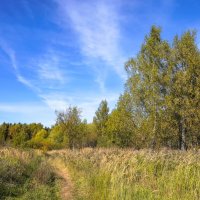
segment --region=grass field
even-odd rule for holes
[[[157,152],[149,150],[143,150],[139,151],[114,149],[100,149],[66,150],[52,151],[44,153],[32,152],[27,152],[11,149],[5,149],[0,152],[1,157],[0,160],[0,191],[1,199],[60,199],[62,197],[62,189],[66,193],[70,193],[70,199],[87,200],[152,200],[156,199],[163,200],[196,200],[200,199],[200,157],[199,152],[194,152],[190,151],[186,152],[164,150]],[[60,176],[65,176],[71,181],[66,180],[66,184],[71,184],[67,187],[60,183],[60,179],[55,175],[55,171],[52,166],[57,166],[57,169],[60,170]]]
[[[73,181],[75,185],[75,193],[76,199],[107,200],[111,199],[116,200],[126,199],[127,200],[152,200],[156,199],[169,200],[175,200],[179,199],[184,200],[200,199],[200,158],[199,153],[192,152],[164,151],[156,152],[145,150],[137,151],[113,149],[101,149],[97,150],[89,149],[85,149],[80,151],[55,151],[50,154],[56,159],[62,159],[62,160],[68,168]]]
[[[0,199],[2,200],[6,199],[7,200],[56,200],[60,199],[59,196],[59,186],[55,175],[51,166],[48,164],[46,159],[42,153],[30,151],[25,151],[14,149],[7,148],[5,149],[0,149]]]

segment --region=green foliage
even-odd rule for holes
[[[1,145],[5,144],[7,138],[9,133],[9,125],[5,123],[3,123],[0,127],[0,143]]]
[[[200,96],[199,97],[200,89],[199,85],[200,75],[200,53],[197,46],[195,39],[196,33],[188,31],[180,37],[175,37],[173,47],[173,61],[174,63],[172,77],[173,84],[171,86],[171,92],[169,96],[169,109],[171,112],[172,118],[175,119],[177,130],[177,137],[179,137],[179,147],[184,150],[187,146],[191,146],[198,145],[199,141],[198,140],[200,127],[199,124],[199,116]]]
[[[126,62],[125,67],[128,77],[125,86],[125,92],[120,96],[116,106],[109,115],[108,104],[106,100],[101,101],[93,119],[93,123],[87,125],[87,121],[81,119],[81,111],[76,107],[69,107],[63,112],[57,112],[57,122],[51,129],[44,128],[42,124],[38,124],[34,123],[30,124],[9,124],[3,123],[0,127],[0,144],[3,145],[38,148],[45,150],[63,148],[80,148],[88,146],[96,147],[94,146],[110,147],[112,146],[140,148],[161,148],[163,147],[186,150],[188,148],[198,148],[200,144],[200,52],[196,40],[196,33],[192,31],[187,31],[180,36],[175,36],[172,44],[167,41],[162,39],[160,27],[152,26],[150,33],[146,36],[139,52],[136,57],[130,59]]]
[[[95,147],[97,144],[97,136],[96,127],[94,123],[89,123],[91,124],[87,124],[86,129],[87,135],[86,133],[85,140],[85,146],[88,147]]]
[[[108,132],[109,136],[110,145],[112,145],[122,147],[128,147],[133,146],[135,139],[136,141],[135,128],[135,123],[130,109],[132,108],[131,105],[131,100],[129,94],[125,93],[124,95],[121,95],[117,105],[117,108],[112,111],[108,118],[106,131]]]
[[[53,146],[47,139],[47,138],[49,134],[47,130],[43,129],[40,130],[35,134],[33,138],[26,143],[26,146],[34,148],[39,148],[45,150],[52,149],[52,145]]]
[[[69,142],[68,137],[62,130],[62,127],[60,125],[56,125],[51,129],[48,139],[48,141],[52,144],[53,148],[61,148],[69,146]]]
[[[8,144],[12,146],[15,146],[26,147],[28,142],[35,136],[36,132],[37,132],[43,128],[44,127],[40,124],[33,123],[31,124],[22,124],[20,123],[16,124],[12,124],[4,123],[0,125],[0,145],[4,145]]]
[[[99,146],[105,146],[107,142],[108,136],[106,132],[106,124],[108,120],[109,112],[109,110],[108,105],[106,100],[102,100],[100,104],[98,109],[95,113],[95,117],[93,119],[93,123],[95,124],[96,128],[97,135],[98,139],[97,141]]]
[[[131,60],[127,62],[126,67],[129,77],[126,86],[127,92],[129,92],[133,99],[134,105],[136,108],[136,112],[141,112],[143,120],[140,120],[140,123],[144,120],[151,118],[152,120],[153,126],[150,126],[152,134],[152,141],[153,147],[159,145],[160,123],[159,119],[162,113],[165,106],[165,97],[167,93],[168,70],[169,72],[171,65],[170,58],[170,47],[168,42],[162,40],[160,33],[161,32],[160,28],[153,26],[149,35],[150,36],[146,36],[144,44],[142,45],[141,50],[136,58]],[[140,128],[141,124],[138,124]]]
[[[86,125],[84,121],[82,123],[82,121],[80,117],[80,110],[76,107],[70,107],[64,112],[58,112],[57,115],[57,125],[59,125],[62,132],[67,136],[69,148],[82,147],[84,143],[84,140],[83,142],[86,132]]]
[[[54,200],[59,200],[58,191],[55,180],[55,175],[52,169],[47,162],[44,161],[44,158],[31,152],[23,152],[18,150],[10,149],[0,149],[0,200],[15,200],[19,199],[28,200],[32,199],[33,200],[47,200],[45,199]]]
[[[42,128],[43,130],[43,125],[40,123],[32,123],[25,126],[28,128],[26,128],[29,133],[30,137],[30,138],[34,137],[36,133],[38,133]]]
[[[189,31],[183,34],[180,38],[177,35],[172,46],[166,41],[161,38],[161,29],[153,26],[148,36],[146,36],[145,41],[137,57],[129,60],[126,64],[126,69],[129,77],[126,84],[126,92],[130,94],[133,104],[132,108],[133,108],[132,114],[137,126],[138,133],[145,135],[146,140],[146,147],[150,147],[157,148],[162,146],[166,146],[175,148],[179,147],[180,149],[185,150],[187,146],[191,147],[199,144],[199,132],[200,128],[199,123],[199,104],[200,100],[199,96],[200,86],[199,88],[200,54],[195,39],[195,33]]]

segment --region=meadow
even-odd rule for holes
[[[82,200],[152,200],[156,199],[161,200],[195,200],[200,199],[200,161],[199,152],[191,151],[186,152],[167,150],[156,151],[146,150],[134,151],[130,149],[97,149],[87,148],[80,150],[57,150],[45,152],[39,151],[27,151],[8,148],[0,150],[0,199],[13,200],[22,199],[26,200],[31,199],[43,200],[50,199],[54,200],[65,199],[68,194],[67,199]],[[66,182],[62,182],[62,176],[66,176],[67,173],[67,178]]]
[[[55,159],[61,159],[67,167],[74,183],[74,191],[76,199],[107,200],[146,200],[152,200],[156,199],[163,200],[177,200],[200,199],[200,160],[199,153],[190,151],[186,152],[167,150],[158,151],[146,150],[134,151],[130,149],[123,150],[119,149],[85,149],[72,151],[64,150],[51,152],[51,156]]]
[[[1,148],[0,151],[0,199],[3,200],[60,200],[59,193],[59,187],[57,179],[53,169],[48,163],[43,153],[36,151],[28,150],[28,151],[11,148]]]

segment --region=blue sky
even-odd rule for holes
[[[124,68],[124,63],[129,58],[136,55],[145,36],[149,31],[152,24],[161,26],[163,31],[163,37],[171,41],[175,34],[180,34],[188,29],[194,29],[199,31],[200,25],[200,4],[198,0],[175,0],[57,0],[2,0],[0,6],[0,90],[1,94],[0,103],[0,123],[4,121],[9,122],[42,122],[44,125],[49,126],[55,123],[55,110],[62,110],[71,105],[76,105],[82,109],[82,117],[87,119],[90,122],[92,120],[94,113],[102,99],[107,99],[110,108],[114,108],[119,96],[123,91],[126,75]]]

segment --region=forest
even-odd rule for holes
[[[57,120],[52,127],[44,127],[41,123],[21,124],[23,123],[12,124],[4,122],[0,126],[0,145],[5,146],[29,148],[48,150],[67,148],[71,149],[87,147],[114,147],[140,149],[148,148],[153,149],[162,149],[160,148],[187,150],[188,149],[198,149],[200,145],[200,52],[198,48],[195,31],[186,31],[180,36],[176,35],[172,42],[163,39],[161,33],[161,28],[156,26],[152,26],[150,32],[145,38],[140,50],[136,56],[127,60],[125,64],[125,69],[127,73],[127,79],[124,88],[124,92],[120,95],[117,103],[114,109],[110,110],[106,100],[101,101],[92,122],[87,124],[87,120],[81,118],[81,108],[77,106],[70,106],[64,111],[56,111]]]

